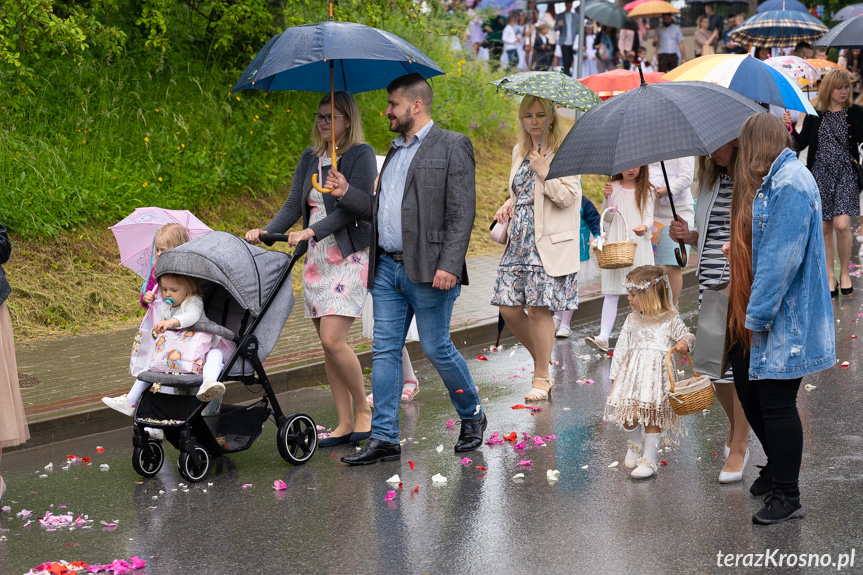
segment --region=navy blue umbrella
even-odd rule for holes
[[[255,57],[231,91],[254,89],[270,91],[279,90],[294,90],[320,92],[330,91],[333,103],[335,90],[357,93],[386,88],[393,79],[415,72],[427,78],[445,73],[435,63],[414,46],[392,33],[355,23],[333,21],[333,5],[330,1],[330,21],[293,27],[273,37]],[[334,130],[331,145],[332,166],[337,166]],[[322,193],[333,191],[319,186],[316,173],[312,177],[313,186]],[[335,106],[331,105],[331,122],[334,122]]]
[[[808,7],[798,0],[767,0],[757,7],[757,13],[761,13],[773,10],[785,10],[809,13]]]
[[[270,91],[291,90],[326,92],[331,90],[330,69],[334,70],[332,89],[356,93],[384,88],[395,78],[412,73],[418,73],[427,78],[445,73],[435,63],[410,43],[391,33],[356,23],[327,21],[293,27],[273,37],[255,57],[231,91],[253,89]]]
[[[829,30],[822,22],[807,12],[800,12],[787,10],[772,10],[756,14],[747,19],[743,24],[732,31],[729,36],[734,41],[743,44],[753,44],[760,47],[783,47],[794,46],[800,42],[814,43]]]

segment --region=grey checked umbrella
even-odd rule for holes
[[[816,46],[825,46],[841,48],[863,48],[863,14],[849,19],[836,26],[815,43]]]
[[[766,111],[751,100],[724,87],[704,82],[668,82],[641,86],[599,104],[583,115],[567,135],[552,161],[547,179],[557,178],[579,174],[595,174],[614,175],[631,168],[681,157],[708,155],[738,136],[743,123],[750,115]],[[686,265],[685,252],[676,251],[679,264]],[[669,195],[673,212],[676,217],[673,201]]]

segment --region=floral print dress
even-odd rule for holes
[[[856,177],[848,149],[848,131],[846,111],[828,112],[823,114],[818,133],[818,147],[812,169],[813,176],[818,186],[822,204],[822,220],[831,220],[838,215],[860,216],[860,203]]]
[[[336,315],[350,317],[361,317],[367,291],[365,285],[367,280],[369,267],[369,252],[368,248],[343,256],[333,234],[318,241],[313,238],[309,240],[309,247],[305,257],[303,272],[303,285],[305,318],[317,318],[327,315]],[[310,226],[327,216],[322,194],[314,189],[309,194],[307,202],[311,207]]]
[[[535,174],[530,168],[529,161],[526,157],[514,177],[512,185],[516,198],[508,245],[499,266],[491,305],[548,307],[553,311],[575,310],[578,306],[577,274],[555,277],[550,276],[545,272],[535,240],[535,219],[534,206]]]

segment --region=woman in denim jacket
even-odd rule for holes
[[[799,497],[798,480],[802,455],[803,431],[795,400],[803,376],[832,367],[835,362],[833,316],[823,249],[820,196],[814,178],[791,150],[792,140],[781,120],[769,114],[755,114],[744,123],[739,140],[731,214],[729,328],[732,337],[731,360],[737,392],[748,421],[767,454],[767,463],[749,491],[755,496],[766,495],[764,508],[752,517],[754,523],[771,524],[805,516]]]

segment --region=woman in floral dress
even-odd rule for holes
[[[263,230],[253,229],[246,233],[247,242],[258,243],[266,233],[284,233],[302,217],[304,229],[290,233],[288,243],[294,245],[308,241],[303,272],[305,316],[312,319],[322,343],[325,357],[325,366],[339,421],[329,437],[318,442],[323,447],[356,442],[369,438],[371,429],[371,410],[366,400],[361,366],[353,350],[347,343],[347,333],[355,318],[361,317],[365,300],[371,236],[371,226],[336,206],[335,199],[316,190],[312,185],[312,175],[317,173],[320,184],[325,181],[331,165],[329,141],[333,132],[337,143],[338,169],[357,190],[372,190],[377,172],[374,150],[363,139],[360,115],[353,97],[348,92],[336,92],[334,122],[331,116],[330,95],[325,95],[320,101],[312,130],[312,146],[304,151],[297,166],[288,198],[276,216]]]
[[[553,312],[578,309],[577,273],[580,265],[580,212],[582,191],[579,176],[546,180],[550,163],[564,136],[563,128],[550,101],[533,96],[525,96],[519,108],[520,132],[518,144],[514,147],[510,179],[510,196],[494,216],[499,223],[508,222],[508,242],[500,264],[491,303],[500,307],[500,312],[513,334],[531,353],[534,363],[534,375],[531,389],[524,398],[528,401],[546,400],[554,383],[549,374],[549,366],[554,339]]]

